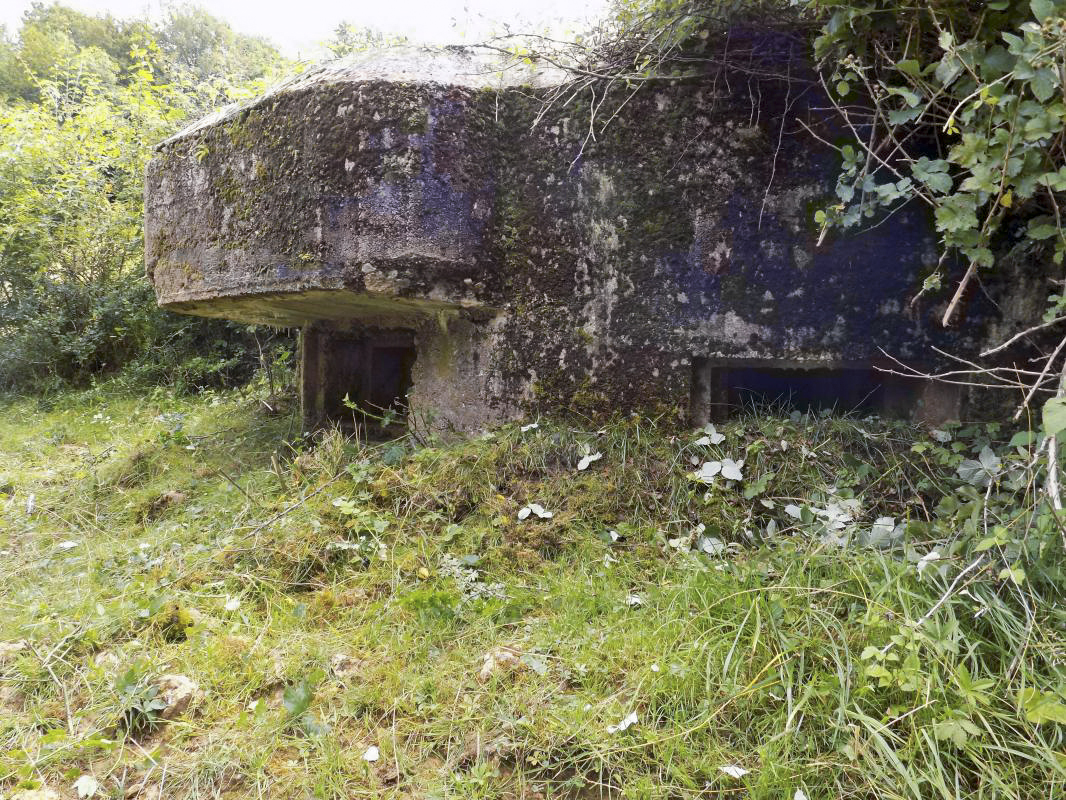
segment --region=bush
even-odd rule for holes
[[[190,117],[259,87],[283,61],[271,47],[239,36],[201,12],[176,12],[162,27],[89,17],[55,5],[35,7],[26,17],[18,43],[0,37],[0,391],[46,390],[63,384],[86,385],[94,376],[129,369],[134,380],[162,381],[186,388],[224,385],[249,375],[261,356],[254,331],[232,323],[179,317],[159,310],[143,271],[143,171],[156,143],[172,133]],[[189,19],[201,30],[209,19],[211,36],[189,37]],[[205,70],[225,71],[239,83]]]

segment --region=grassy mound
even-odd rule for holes
[[[90,788],[103,797],[681,798],[1048,798],[1066,791],[1062,545],[1060,523],[1040,501],[1035,437],[1001,435],[995,425],[928,432],[876,420],[750,412],[720,429],[685,433],[639,418],[621,419],[599,430],[546,421],[501,429],[465,442],[422,446],[405,439],[370,445],[331,432],[303,437],[290,414],[270,415],[257,399],[236,394],[113,396],[99,392],[64,397],[49,411],[23,400],[3,409],[0,437],[0,789],[12,796],[43,786],[72,799]]]

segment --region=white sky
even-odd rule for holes
[[[524,31],[540,31],[549,25],[556,32],[583,27],[581,21],[595,18],[607,6],[608,0],[200,0],[199,4],[216,16],[226,19],[238,32],[268,37],[290,57],[313,57],[340,21],[405,35],[415,41],[442,44],[472,42],[502,29],[504,22]],[[158,19],[167,0],[62,0],[63,4],[88,13],[108,13],[121,18],[147,15]],[[18,29],[23,12],[31,6],[31,0],[0,0],[0,21],[11,35]]]

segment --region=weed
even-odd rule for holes
[[[713,431],[685,432],[632,416],[593,431],[547,420],[448,445],[352,441],[336,430],[285,445],[292,421],[268,412],[254,394],[111,396],[98,387],[90,404],[59,396],[49,409],[21,401],[0,419],[0,642],[22,642],[0,666],[0,787],[30,782],[68,789],[72,776],[90,772],[111,795],[159,787],[166,796],[670,798],[689,797],[1044,798],[1062,793],[1066,782],[1062,530],[1039,492],[1038,436],[962,425],[929,433],[899,422],[753,410]],[[155,675],[185,675],[204,690],[195,710],[162,721]]]

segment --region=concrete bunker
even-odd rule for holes
[[[930,419],[959,415],[959,395],[873,374],[871,367],[886,354],[912,361],[933,346],[962,354],[979,349],[983,329],[974,316],[957,331],[937,327],[932,307],[908,306],[896,299],[911,296],[937,262],[936,236],[923,209],[904,207],[876,226],[822,241],[811,211],[832,196],[838,167],[835,156],[807,133],[836,137],[829,105],[813,87],[792,98],[774,73],[801,74],[802,43],[766,31],[732,32],[754,40],[746,50],[767,61],[730,81],[688,79],[645,86],[631,98],[618,87],[598,86],[597,101],[619,91],[617,114],[597,138],[589,138],[586,105],[545,108],[540,98],[567,77],[464,48],[394,48],[359,55],[312,70],[248,103],[222,110],[162,143],[146,174],[145,260],[161,306],[171,310],[302,329],[302,412],[306,426],[351,418],[344,396],[366,412],[416,415],[433,429],[468,432],[533,414],[570,409],[586,414],[666,409],[692,422],[712,419],[753,391],[815,405],[908,410]]]
[[[703,357],[693,357],[689,417],[695,425],[723,421],[739,411],[754,408],[768,408],[785,412],[816,413],[827,412],[900,418],[916,417],[934,424],[959,417],[961,396],[956,387],[894,373],[884,366],[866,363],[803,363],[739,359],[717,361]]]
[[[413,330],[366,328],[348,329],[309,325],[302,332],[302,404],[306,421],[310,427],[332,422],[348,427],[356,425],[368,430],[390,429],[405,420],[409,406],[409,396],[413,383],[412,373],[417,354]]]

